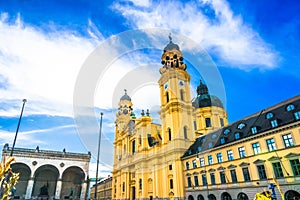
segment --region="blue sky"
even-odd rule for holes
[[[0,144],[12,143],[21,109],[23,97],[27,99],[16,146],[21,147],[61,150],[65,148],[72,152],[92,152],[91,174],[94,173],[96,145],[100,112],[104,112],[101,162],[103,175],[111,171],[115,108],[126,84],[135,85],[136,89],[129,91],[138,117],[141,109],[150,108],[154,118],[159,119],[155,113],[159,108],[158,89],[156,83],[162,50],[168,42],[168,31],[174,35],[173,41],[181,46],[184,55],[193,56],[193,47],[182,41],[183,36],[188,38],[210,57],[217,73],[210,78],[202,74],[201,63],[197,66],[187,66],[192,78],[193,95],[201,75],[207,82],[211,93],[219,96],[225,103],[230,123],[299,94],[300,82],[299,54],[300,42],[300,2],[292,0],[281,1],[277,0],[243,0],[155,1],[140,0],[124,1],[96,1],[92,0],[80,1],[50,1],[46,0],[30,1],[0,0]],[[85,96],[76,94],[78,80],[93,57],[105,47],[107,55],[102,54],[97,61],[100,71],[94,74],[96,78],[90,95],[89,104],[79,105],[83,107],[84,122],[88,121],[89,127],[81,131],[79,122],[75,120],[77,112],[73,110],[76,95],[84,100]],[[129,41],[139,41],[139,38],[125,37],[122,32],[150,28],[155,28],[165,34],[157,42],[153,38],[146,41],[152,50],[139,49],[119,55],[121,46],[113,46],[114,39],[122,39],[123,44]],[[115,56],[106,69],[101,64],[111,55]],[[134,31],[134,37],[142,37],[141,33]],[[210,79],[214,80],[222,91],[218,90]],[[151,38],[152,32],[146,31],[147,38]],[[81,85],[84,92],[90,90]],[[142,77],[137,79],[132,77]]]

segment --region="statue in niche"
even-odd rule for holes
[[[47,185],[45,184],[40,188],[40,192],[39,196],[48,196],[48,183]]]

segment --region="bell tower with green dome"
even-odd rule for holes
[[[209,94],[209,91],[207,86],[201,79],[200,82],[199,86],[197,88],[197,96],[193,99],[192,104],[195,110],[194,111],[194,127],[196,134],[197,137],[207,133],[208,132],[222,127],[227,125],[228,123],[227,113],[224,107],[222,102],[217,96]]]

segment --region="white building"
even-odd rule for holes
[[[86,154],[80,153],[74,153],[66,152],[65,149],[62,151],[40,150],[38,146],[36,149],[16,148],[13,151],[13,156],[16,160],[16,162],[12,164],[12,171],[20,174],[19,180],[16,186],[16,190],[14,193],[14,199],[86,199],[87,195],[88,182],[89,178],[88,174],[89,168],[89,164],[91,156],[90,151]],[[11,152],[11,147],[7,144],[3,147],[2,156],[9,156]]]

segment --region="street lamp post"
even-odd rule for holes
[[[94,193],[94,199],[97,200],[97,190],[98,174],[99,161],[100,151],[101,138],[102,126],[102,118],[103,114],[101,111],[100,116],[100,124],[99,133],[98,148],[97,159],[96,174],[95,188]]]
[[[12,148],[10,155],[11,156],[13,156],[13,153],[17,137],[17,136],[19,129],[21,121],[21,119],[22,117],[25,104],[27,101],[26,99],[23,99],[23,103],[20,116],[19,119],[16,131],[15,136],[13,143]]]

